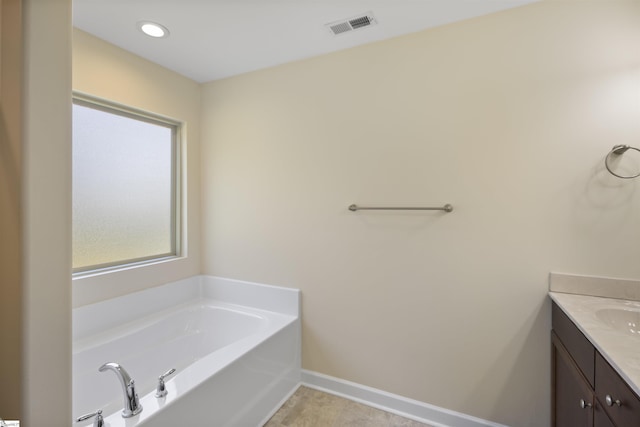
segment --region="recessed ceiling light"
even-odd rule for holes
[[[160,24],[148,21],[139,21],[138,24],[138,28],[145,34],[151,37],[159,38],[168,37],[169,33],[168,29]]]

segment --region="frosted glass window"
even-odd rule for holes
[[[176,198],[177,176],[177,125],[75,99],[73,108],[73,271],[85,271],[177,255],[177,202]]]

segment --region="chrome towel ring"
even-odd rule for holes
[[[625,175],[620,175],[616,173],[610,168],[609,163],[610,157],[615,154],[616,156],[624,154],[628,150],[634,150],[640,152],[640,149],[626,145],[615,145],[605,158],[605,166],[609,173],[619,178],[626,179],[631,179],[636,178],[640,176],[640,172],[634,175],[624,176]]]

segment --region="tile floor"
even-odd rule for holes
[[[421,423],[349,400],[303,386],[301,386],[283,405],[263,427],[355,427],[359,426],[366,427],[431,427],[426,424]]]

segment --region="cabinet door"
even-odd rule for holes
[[[601,355],[597,352],[596,357],[596,387],[595,391],[599,401],[604,405],[603,408],[613,422],[617,425],[623,427],[635,427],[640,426],[640,400],[625,382]]]
[[[593,410],[595,402],[594,394],[588,383],[554,333],[552,334],[553,400],[552,426],[557,427],[593,427]]]

